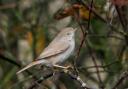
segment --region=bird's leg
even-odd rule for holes
[[[55,67],[58,68],[67,69],[71,67],[69,66],[65,66],[67,67],[58,65],[54,64],[56,65],[52,65]]]
[[[55,65],[57,64],[53,65],[53,67],[63,69],[63,70],[66,74],[69,70],[70,67],[71,69],[71,66],[67,66],[65,67],[66,66]]]

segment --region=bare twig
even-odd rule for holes
[[[128,71],[124,72],[122,77],[120,78],[112,89],[117,89],[117,88],[124,80],[128,78]]]
[[[122,14],[121,10],[122,9],[117,6],[115,6],[119,17],[121,23],[124,31],[125,32],[128,30],[126,24],[125,20],[123,19],[125,19]]]
[[[94,64],[96,69],[97,75],[99,81],[100,87],[102,89],[104,89],[104,86],[102,81],[101,78],[98,66],[96,62],[96,60],[94,54],[94,50],[91,50],[93,49],[89,46],[88,42],[86,42],[87,46],[87,47],[92,58],[92,60]]]
[[[128,45],[128,32],[127,31],[128,31],[128,26],[127,25],[128,24],[127,16],[125,14],[126,14],[125,12],[126,12],[126,10],[124,11],[124,8],[127,8],[128,9],[128,7],[126,7],[125,6],[120,8],[120,9],[119,6],[115,6],[119,17],[119,19],[121,23],[122,24],[123,30],[126,33],[124,36],[125,37],[125,42],[126,42],[126,44]],[[128,12],[127,13],[128,13]],[[125,13],[125,14],[124,14]]]
[[[68,69],[66,73],[63,69],[63,71],[59,71],[59,73],[66,74],[70,77],[72,77],[70,78],[78,82],[79,84],[80,82],[81,87],[85,89],[92,89],[88,87],[87,87],[86,83],[80,78],[80,76],[74,74],[69,70]],[[45,80],[53,76],[53,72],[50,73],[42,77],[38,80],[33,83],[28,89],[34,89],[34,88]]]
[[[0,59],[8,62],[11,64],[12,64],[20,68],[21,66],[19,63],[9,58],[4,56],[5,55],[0,54]]]
[[[127,24],[128,24],[127,16],[125,14],[127,14],[124,12],[124,8],[128,8],[128,7],[125,7],[125,6],[124,7],[120,7],[116,5],[114,6],[116,7],[116,11],[117,11],[119,18],[119,19],[122,26],[123,30],[127,34],[123,35],[125,39],[125,42],[126,44],[125,44],[121,47],[121,51],[120,51],[119,58],[122,59],[122,56],[123,56],[124,51],[126,50],[128,44],[128,32],[127,31],[128,31],[128,27]],[[126,11],[126,10],[125,10]],[[127,13],[128,13],[128,12]]]
[[[91,9],[89,9],[89,18],[87,28],[86,30],[85,26],[82,25],[80,21],[79,15],[76,14],[76,18],[77,16],[76,20],[81,29],[82,33],[83,33],[83,37],[80,44],[77,54],[75,59],[77,60],[80,54],[81,49],[83,46],[83,44],[86,38],[88,32],[86,31],[89,30],[90,23],[91,15]],[[92,6],[93,0],[92,0],[91,4],[91,8]],[[76,63],[76,61],[74,62]],[[84,30],[85,30],[85,31],[84,32]],[[75,65],[76,65],[77,64],[75,64]]]
[[[98,70],[97,64],[95,58],[93,54],[93,52],[91,48],[91,46],[90,48],[88,44],[88,48],[90,52],[89,53],[91,54],[92,58],[93,61],[95,66],[96,66],[97,75],[100,83],[102,84],[101,88],[104,89],[104,87],[99,73],[99,68]],[[89,17],[91,14],[93,4],[93,0],[91,1],[91,5],[90,8],[92,8],[88,10],[90,10],[90,12],[89,15],[90,13]],[[90,20],[88,21],[88,25],[87,29],[89,29],[90,25]]]
[[[82,25],[80,21],[79,12],[77,10],[75,14],[75,19],[79,26],[80,26],[82,34],[83,34],[83,38],[81,42],[76,55],[74,61],[74,68],[77,75],[78,75],[78,74],[77,63],[76,65],[77,61],[78,57],[79,57],[80,53],[82,47],[87,34],[86,28],[84,32],[84,27]]]
[[[75,75],[69,71],[70,72],[65,73],[67,74],[73,79],[80,83],[82,88],[87,89],[92,89],[86,86],[88,85],[79,77],[81,76]]]
[[[89,37],[94,37],[99,38],[97,37],[102,38],[113,38],[118,39],[124,41],[125,39],[117,36],[115,35],[94,35],[88,34]]]
[[[48,78],[53,76],[53,73],[50,73],[46,75],[35,81],[34,82],[28,89],[32,89],[36,87],[37,85],[41,83],[45,80],[48,79]]]
[[[95,57],[93,51],[89,45],[88,46],[89,52],[92,58],[92,60],[94,64],[96,67],[97,76],[101,85],[100,87],[103,89],[104,89],[104,87],[100,76],[99,69],[98,69]],[[88,7],[92,8],[88,10],[90,11],[89,15],[89,19],[87,28],[89,31],[90,25],[90,18],[93,6],[93,0],[91,1],[91,5]],[[87,41],[84,42],[87,44]]]
[[[82,69],[83,68],[87,69],[99,67],[100,68],[104,68],[109,67],[114,64],[120,62],[118,61],[114,61],[114,62],[104,65],[91,66],[87,67],[80,67],[77,69]]]

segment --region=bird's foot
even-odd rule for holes
[[[72,66],[65,66],[55,65],[52,67],[57,68],[63,69],[63,70],[66,74],[71,68],[72,70]]]

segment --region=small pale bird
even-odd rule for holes
[[[71,27],[67,27],[63,29],[60,32],[54,39],[43,51],[39,56],[40,57],[37,57],[36,61],[33,61],[33,62],[29,64],[25,67],[16,73],[18,74],[24,71],[29,68],[39,64],[45,65],[49,67],[55,66],[58,67],[63,67],[58,64],[62,64],[73,52],[75,48],[75,33],[76,29],[74,29]]]

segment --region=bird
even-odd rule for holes
[[[32,62],[17,72],[16,74],[18,74],[36,65],[40,65],[38,64],[44,65],[50,67],[61,67],[65,68],[64,66],[60,66],[60,64],[62,64],[67,60],[69,56],[73,54],[75,47],[75,33],[77,29],[75,27],[75,29],[71,27],[66,27],[62,29],[58,34],[51,42],[42,52],[35,60],[35,61]]]

